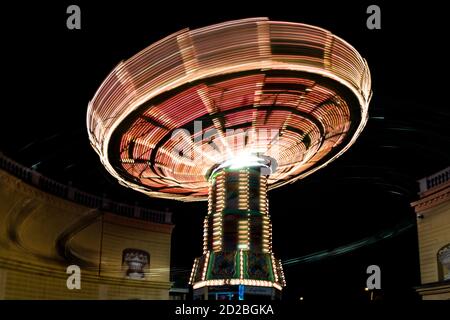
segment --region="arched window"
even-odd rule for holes
[[[438,270],[439,280],[441,281],[446,280],[450,280],[450,243],[440,249],[437,254],[438,264]]]
[[[122,266],[125,271],[125,277],[131,279],[145,279],[145,274],[149,272],[150,260],[150,254],[143,250],[131,248],[126,248],[128,249],[123,250],[122,262]]]

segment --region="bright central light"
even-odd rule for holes
[[[246,167],[251,167],[264,165],[265,163],[264,159],[261,158],[254,155],[248,154],[243,154],[238,156],[237,156],[223,162],[219,167],[219,168],[223,168],[227,167],[231,169],[238,169]]]

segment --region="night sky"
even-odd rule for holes
[[[366,268],[372,264],[380,265],[382,293],[385,300],[417,300],[413,287],[420,284],[415,216],[410,203],[417,199],[417,179],[443,169],[450,164],[449,102],[447,96],[448,52],[442,43],[448,40],[445,11],[437,5],[416,6],[409,2],[393,4],[369,1],[357,4],[298,1],[246,1],[206,2],[184,1],[179,4],[171,1],[118,1],[113,4],[106,1],[59,1],[53,4],[39,2],[21,3],[4,6],[3,13],[11,18],[2,20],[3,82],[5,87],[0,120],[0,151],[21,163],[64,183],[72,182],[77,188],[123,202],[173,211],[175,227],[172,244],[172,259],[173,275],[180,284],[188,276],[194,257],[201,255],[203,218],[207,210],[206,202],[190,203],[150,198],[120,186],[101,165],[98,157],[89,144],[86,128],[87,104],[105,77],[120,61],[128,58],[160,38],[186,27],[195,28],[234,19],[262,16],[272,19],[306,23],[325,28],[349,42],[367,59],[372,74],[373,96],[369,109],[370,118],[365,130],[357,141],[345,154],[325,168],[303,180],[269,192],[270,209],[273,225],[274,251],[277,257],[286,260],[325,250],[331,250],[383,232],[397,230],[399,223],[413,225],[403,232],[370,245],[333,258],[286,266],[286,299],[297,299],[302,295],[306,300],[337,299],[365,300]],[[82,30],[66,29],[66,7],[77,3],[81,8]],[[381,30],[366,29],[366,6],[376,3],[381,7]]]

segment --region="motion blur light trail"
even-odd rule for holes
[[[415,226],[415,222],[410,220],[405,220],[397,225],[397,226],[391,229],[384,230],[374,235],[349,244],[332,249],[328,250],[324,250],[307,255],[282,261],[283,266],[291,266],[299,264],[308,263],[317,261],[349,253],[356,250],[376,243],[383,240],[389,239],[401,234],[406,231]]]
[[[347,254],[362,248],[372,245],[381,241],[391,239],[402,234],[415,226],[414,220],[404,220],[395,227],[381,231],[369,237],[332,249],[322,250],[306,255],[294,258],[291,258],[281,261],[283,267],[291,267],[296,265],[315,262],[334,257]],[[182,268],[171,268],[171,274],[185,274],[191,271],[190,269]]]
[[[267,177],[269,190],[303,178],[323,167],[344,153],[356,140],[367,123],[369,102],[372,96],[370,71],[367,63],[350,44],[326,30],[305,24],[269,20],[265,18],[251,18],[227,22],[194,30],[182,30],[153,44],[117,66],[103,82],[88,106],[87,125],[90,141],[105,167],[121,184],[151,196],[189,201],[208,199],[210,171],[217,165],[249,154],[271,157],[279,167]],[[271,135],[266,132],[276,131],[276,142]],[[199,122],[202,127],[196,131]]]

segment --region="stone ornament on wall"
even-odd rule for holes
[[[145,279],[145,271],[149,268],[150,256],[148,252],[138,249],[128,248],[123,251],[122,265],[126,270],[126,275],[125,273],[126,278],[133,279]]]

